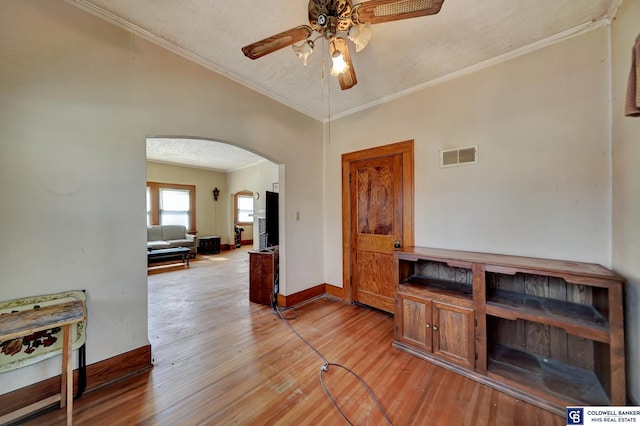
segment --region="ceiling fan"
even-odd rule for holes
[[[370,25],[397,20],[436,14],[440,11],[444,0],[371,0],[353,5],[351,0],[309,0],[308,7],[309,25],[301,25],[243,47],[242,51],[249,59],[256,59],[291,45],[295,53],[306,65],[307,57],[312,53],[315,41],[320,37],[327,40],[332,61],[331,74],[337,76],[342,91],[353,87],[357,81],[347,42],[342,33],[355,44],[356,52],[361,51],[371,39]],[[314,32],[319,34],[312,39]]]

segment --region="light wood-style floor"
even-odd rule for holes
[[[149,339],[153,347],[154,367],[151,371],[85,395],[74,403],[74,422],[78,425],[337,425],[348,424],[332,404],[320,385],[321,358],[266,307],[248,302],[248,254],[244,248],[193,261],[190,268],[149,275]],[[342,364],[360,375],[376,395],[395,425],[564,425],[564,419],[393,348],[393,318],[386,314],[328,298],[321,298],[299,306],[298,318],[288,322],[330,362]],[[381,425],[388,424],[360,383],[351,375],[340,368],[330,367],[324,378],[326,385],[352,423],[358,425]],[[64,410],[55,410],[28,421],[29,425],[65,424]]]

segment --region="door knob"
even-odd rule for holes
[[[433,326],[433,330],[436,331],[438,330],[438,327],[437,326]]]
[[[426,328],[430,328],[430,324],[426,324]]]
[[[394,249],[398,249],[401,248],[401,245],[399,240],[396,240],[394,244]]]

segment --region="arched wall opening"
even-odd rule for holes
[[[220,236],[222,247],[233,249],[235,244],[235,225],[236,221],[234,205],[235,195],[241,192],[251,192],[253,196],[253,212],[256,226],[243,226],[244,230],[240,239],[246,244],[252,244],[254,250],[260,249],[260,231],[257,225],[258,219],[266,217],[266,191],[279,192],[279,219],[280,261],[281,271],[285,270],[284,236],[285,232],[284,215],[284,164],[278,164],[272,159],[261,153],[250,150],[238,144],[200,137],[170,136],[149,136],[146,141],[147,159],[146,164],[147,182],[160,182],[176,184],[193,185],[195,189],[195,222],[196,238],[213,235]],[[286,278],[283,273],[280,278],[280,289],[285,289]],[[213,196],[216,189],[217,197]]]
[[[222,245],[234,245],[235,227],[238,220],[236,216],[235,195],[241,192],[249,192],[253,194],[253,218],[265,217],[266,190],[280,192],[280,182],[284,177],[284,165],[280,165],[263,154],[255,152],[233,143],[198,137],[170,136],[155,136],[147,138],[146,146],[147,154],[147,181],[189,185],[195,186],[196,209],[194,230],[197,236],[220,235]],[[258,228],[244,222],[242,241],[253,241],[254,247],[258,250]]]

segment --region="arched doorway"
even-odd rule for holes
[[[195,223],[191,230],[198,237],[213,235],[220,236],[222,246],[229,248],[235,247],[235,226],[237,222],[237,194],[241,192],[245,195],[251,194],[253,198],[252,218],[264,217],[266,213],[266,192],[271,191],[278,186],[281,166],[264,156],[229,143],[208,139],[164,136],[147,138],[147,181],[160,182],[176,185],[192,185],[195,189],[195,212],[191,212]],[[259,247],[258,230],[244,218],[242,242],[253,244],[256,249]]]

